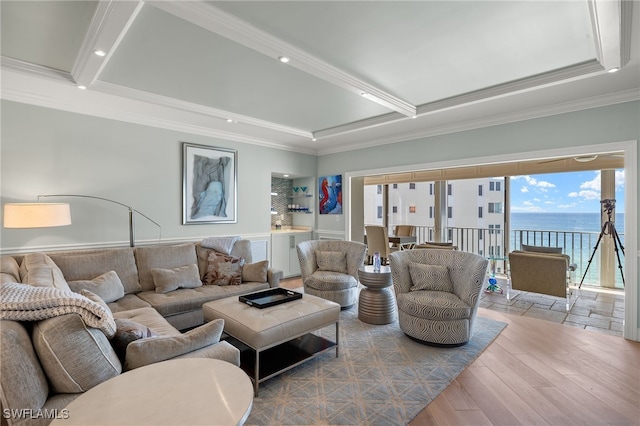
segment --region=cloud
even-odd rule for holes
[[[585,189],[600,192],[601,190],[601,173],[602,172],[598,171],[593,179],[589,181],[584,182],[580,185],[580,189]]]
[[[578,195],[578,192],[573,191],[575,192],[570,192],[568,195],[568,197],[578,197],[579,193]]]
[[[544,188],[552,188],[556,187],[556,185],[550,182],[546,181],[539,181],[536,179],[528,175],[522,175],[518,176],[515,176],[510,179],[515,180],[524,179],[527,184],[534,187],[539,188],[544,191]],[[523,191],[521,188],[521,192],[525,192],[527,191]]]
[[[569,208],[576,207],[577,204],[575,203],[571,203],[569,204],[563,204],[556,206],[559,208],[564,209]]]
[[[586,200],[599,200],[600,198],[600,193],[599,191],[587,190],[583,190],[578,193],[578,196],[583,198]]]
[[[514,212],[542,212],[544,211],[541,207],[532,205],[525,207],[519,207],[515,206],[511,207],[511,211]]]
[[[537,187],[544,188],[552,188],[556,187],[556,185],[547,181],[539,181],[536,185]]]
[[[522,186],[520,190],[520,192],[525,193],[529,192],[528,188],[526,186]]]
[[[524,201],[523,204],[527,206],[532,206],[533,204],[532,202],[528,201]]]

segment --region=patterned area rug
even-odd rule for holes
[[[293,369],[260,384],[259,396],[254,399],[252,411],[246,425],[406,425],[441,392],[500,334],[507,324],[478,316],[473,337],[467,345],[455,348],[438,348],[420,344],[408,338],[399,328],[397,321],[388,325],[372,325],[364,323],[357,319],[357,306],[341,313],[339,358],[335,358],[335,350],[330,351]],[[329,326],[317,333],[334,341],[335,327]]]

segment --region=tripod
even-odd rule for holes
[[[587,272],[596,253],[598,246],[602,239],[603,235],[608,235],[612,236],[619,270],[620,270],[623,286],[625,285],[625,282],[623,270],[620,258],[619,247],[624,256],[624,247],[616,230],[614,222],[611,221],[612,212],[614,207],[615,200],[603,200],[600,202],[604,204],[604,212],[607,212],[608,220],[603,225],[602,229],[593,251],[588,261],[587,267],[581,280],[579,287],[580,288],[586,276]]]

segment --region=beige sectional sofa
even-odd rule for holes
[[[239,351],[220,338],[223,327],[222,320],[204,324],[202,305],[209,301],[279,286],[282,271],[269,269],[267,261],[252,263],[251,242],[243,239],[236,241],[230,254],[245,261],[241,277],[231,285],[202,285],[201,281],[220,274],[211,268],[225,269],[228,265],[218,259],[225,259],[199,243],[189,243],[125,248],[81,250],[45,253],[34,253],[1,257],[0,283],[22,282],[33,287],[56,288],[75,297],[80,297],[70,289],[103,306],[117,328],[113,336],[96,328],[88,327],[80,314],[70,313],[36,321],[0,321],[0,400],[2,404],[2,424],[48,424],[54,416],[64,415],[63,408],[82,392],[129,369],[164,360],[183,357],[206,357],[223,359],[239,366]],[[126,354],[115,344],[132,333],[143,338],[130,342],[125,339]]]

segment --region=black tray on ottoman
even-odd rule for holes
[[[250,306],[256,307],[261,309],[292,301],[297,300],[302,298],[302,294],[294,291],[283,288],[276,288],[268,290],[253,293],[241,296],[240,295],[238,300]]]

